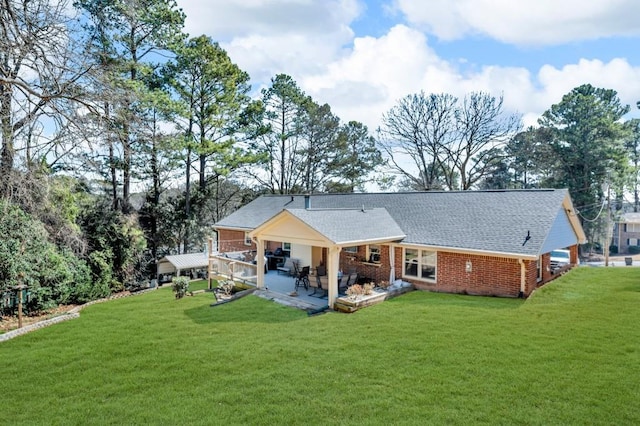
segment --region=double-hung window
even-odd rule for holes
[[[368,245],[367,248],[367,261],[373,263],[380,263],[381,249],[379,245]]]
[[[411,278],[415,278],[424,280],[435,281],[436,277],[437,257],[437,253],[438,252],[420,249],[414,249],[404,248],[404,276]]]

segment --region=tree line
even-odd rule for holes
[[[0,6],[0,197],[0,231],[0,292],[22,282],[29,285],[34,295],[29,306],[34,312],[51,304],[87,301],[130,286],[155,275],[155,261],[166,254],[202,250],[213,223],[262,193],[278,194],[365,191],[367,182],[376,181],[383,190],[449,190],[568,187],[593,238],[603,229],[594,219],[603,202],[603,184],[608,182],[621,206],[624,194],[632,191],[638,208],[638,121],[622,121],[630,107],[621,104],[615,91],[584,85],[574,89],[544,113],[536,127],[521,129],[521,116],[504,111],[503,98],[482,92],[469,93],[461,99],[449,94],[411,93],[383,115],[380,128],[372,132],[362,123],[343,119],[305,93],[291,76],[278,73],[256,97],[248,76],[213,39],[206,36],[191,37],[184,32],[184,14],[173,0],[60,0],[6,0]]]

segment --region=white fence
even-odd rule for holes
[[[213,255],[209,256],[209,272],[210,276],[215,275],[219,275],[224,276],[230,279],[254,285],[257,283],[257,266],[254,264],[240,260],[240,256],[236,257],[233,253],[225,253],[225,255]]]

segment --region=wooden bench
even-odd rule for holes
[[[293,258],[287,258],[282,266],[277,267],[278,274],[283,273],[292,276],[296,274],[296,270],[299,266],[299,259]]]

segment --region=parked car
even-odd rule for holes
[[[570,264],[570,250],[560,249],[558,250],[553,250],[550,254],[550,269],[554,272]]]

